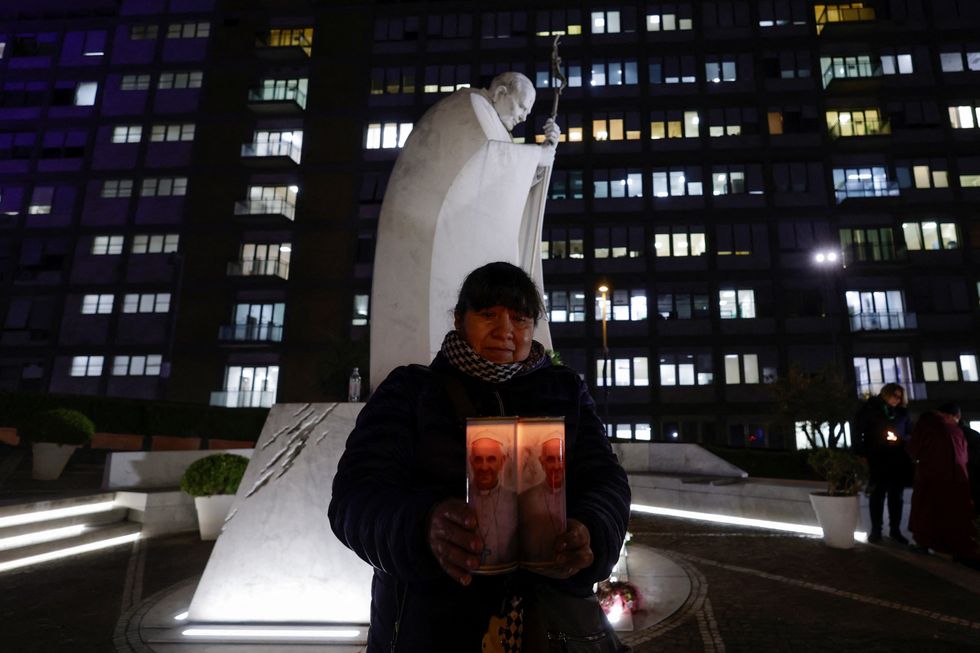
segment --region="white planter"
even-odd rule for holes
[[[825,544],[833,548],[849,549],[854,547],[854,533],[857,526],[859,514],[859,499],[858,495],[842,496],[830,496],[823,493],[810,493],[810,500],[822,529]]]
[[[58,478],[77,447],[76,445],[66,445],[42,442],[32,443],[32,478],[36,480],[54,480]]]
[[[222,527],[235,499],[235,495],[213,495],[213,496],[194,497],[195,506],[198,518],[200,536],[202,540],[208,541],[217,539],[221,531]]]

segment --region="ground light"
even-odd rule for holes
[[[182,636],[189,638],[204,638],[269,641],[296,640],[319,641],[346,640],[358,638],[362,633],[362,629],[345,627],[327,628],[320,626],[312,627],[295,626],[271,627],[266,625],[258,626],[237,625],[233,626],[197,626],[189,627],[181,631]]]
[[[140,538],[139,532],[97,541],[32,556],[21,558],[0,563],[0,572],[76,555],[89,552],[112,547],[131,542]]]
[[[758,519],[753,519],[713,513],[699,512],[652,506],[640,504],[631,504],[631,511],[639,513],[656,515],[733,525],[745,526],[820,537],[824,534],[820,527]],[[859,531],[854,532],[855,541],[867,542],[867,533]]]
[[[108,511],[116,507],[115,501],[110,501],[42,511],[31,512],[12,515],[0,518],[0,528],[17,525],[57,519],[65,517],[76,516]]]
[[[45,530],[4,538],[0,538],[0,551],[68,538],[80,535],[87,527],[83,524]]]

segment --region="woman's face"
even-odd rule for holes
[[[480,355],[491,362],[500,364],[524,361],[530,355],[534,325],[533,318],[503,306],[495,306],[477,310],[467,310],[463,316],[456,319],[456,329],[461,332],[471,347]]]

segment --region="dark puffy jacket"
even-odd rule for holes
[[[582,522],[590,532],[594,564],[566,581],[552,581],[567,592],[585,596],[594,583],[607,577],[618,558],[629,516],[630,492],[625,473],[611,450],[587,388],[573,370],[544,361],[538,368],[499,384],[486,383],[457,371],[440,353],[429,369],[419,366],[399,367],[379,386],[359,416],[337,469],[329,511],[332,529],[342,542],[375,568],[368,652],[388,651],[398,619],[397,651],[478,651],[491,614],[499,612],[504,594],[523,579],[525,572],[500,576],[476,576],[469,587],[462,587],[442,571],[427,545],[424,527],[428,513],[436,503],[450,497],[465,498],[465,432],[442,375],[452,375],[460,381],[478,416],[566,416],[567,515]]]

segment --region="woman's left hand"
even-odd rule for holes
[[[585,525],[575,519],[568,519],[566,531],[556,539],[556,546],[557,556],[553,566],[538,570],[540,574],[551,578],[562,579],[567,579],[593,563],[594,556],[590,546],[590,534]]]

